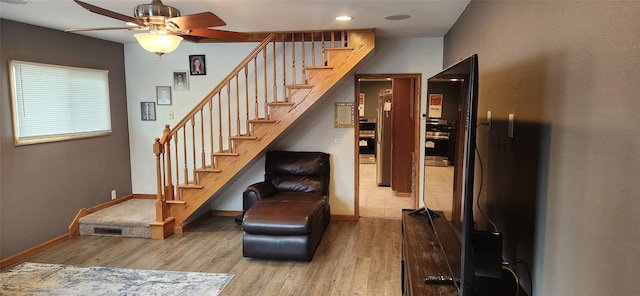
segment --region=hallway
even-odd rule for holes
[[[401,219],[401,209],[410,209],[414,208],[414,204],[413,197],[396,197],[390,187],[377,186],[376,181],[376,167],[375,163],[360,163],[360,192],[359,197],[360,217],[366,217],[392,219]],[[453,183],[453,166],[445,167],[425,166],[425,184],[426,206],[432,210],[443,211],[449,221],[451,218],[451,203]]]

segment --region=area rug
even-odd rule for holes
[[[23,263],[0,274],[0,295],[132,295],[218,295],[231,280],[233,274],[189,272],[128,269],[105,267],[83,267],[67,265],[32,263]]]

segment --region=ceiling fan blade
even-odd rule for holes
[[[78,0],[74,0],[75,4],[76,3],[87,10],[88,10],[94,13],[109,17],[123,21],[128,22],[139,25],[144,25],[142,22],[135,18],[115,12]]]
[[[193,29],[189,31],[186,35],[188,35],[208,39],[216,39],[221,41],[234,42],[238,42],[245,41],[249,38],[249,34],[238,32],[226,31],[222,30],[206,29]]]
[[[185,32],[189,30],[196,29],[205,29],[209,27],[214,27],[227,25],[224,21],[214,14],[210,12],[203,12],[199,13],[190,15],[176,17],[169,19],[169,22],[175,23],[180,31]]]
[[[148,27],[140,26],[136,26],[134,27],[131,26],[127,27],[110,27],[90,28],[78,28],[68,29],[64,31],[67,32],[76,32],[91,31],[112,30],[139,30],[148,29]]]

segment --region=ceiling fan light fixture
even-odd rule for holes
[[[149,4],[145,4],[137,5],[134,10],[134,14],[136,17],[144,19],[147,18],[159,17],[164,18],[171,18],[180,16],[180,11],[176,8],[171,6],[165,5],[159,0],[155,0]]]
[[[158,56],[162,56],[163,54],[172,52],[177,49],[180,43],[183,39],[182,37],[170,34],[152,33],[139,33],[134,35],[141,47],[150,52],[156,53]]]

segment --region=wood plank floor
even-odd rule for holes
[[[401,289],[401,220],[362,218],[357,222],[332,220],[312,261],[308,263],[255,260],[242,257],[242,231],[230,217],[211,217],[183,234],[175,234],[164,240],[90,236],[78,237],[32,257],[26,261],[33,262],[90,266],[106,266],[124,268],[226,273],[231,273],[236,275],[220,295],[401,295]]]

